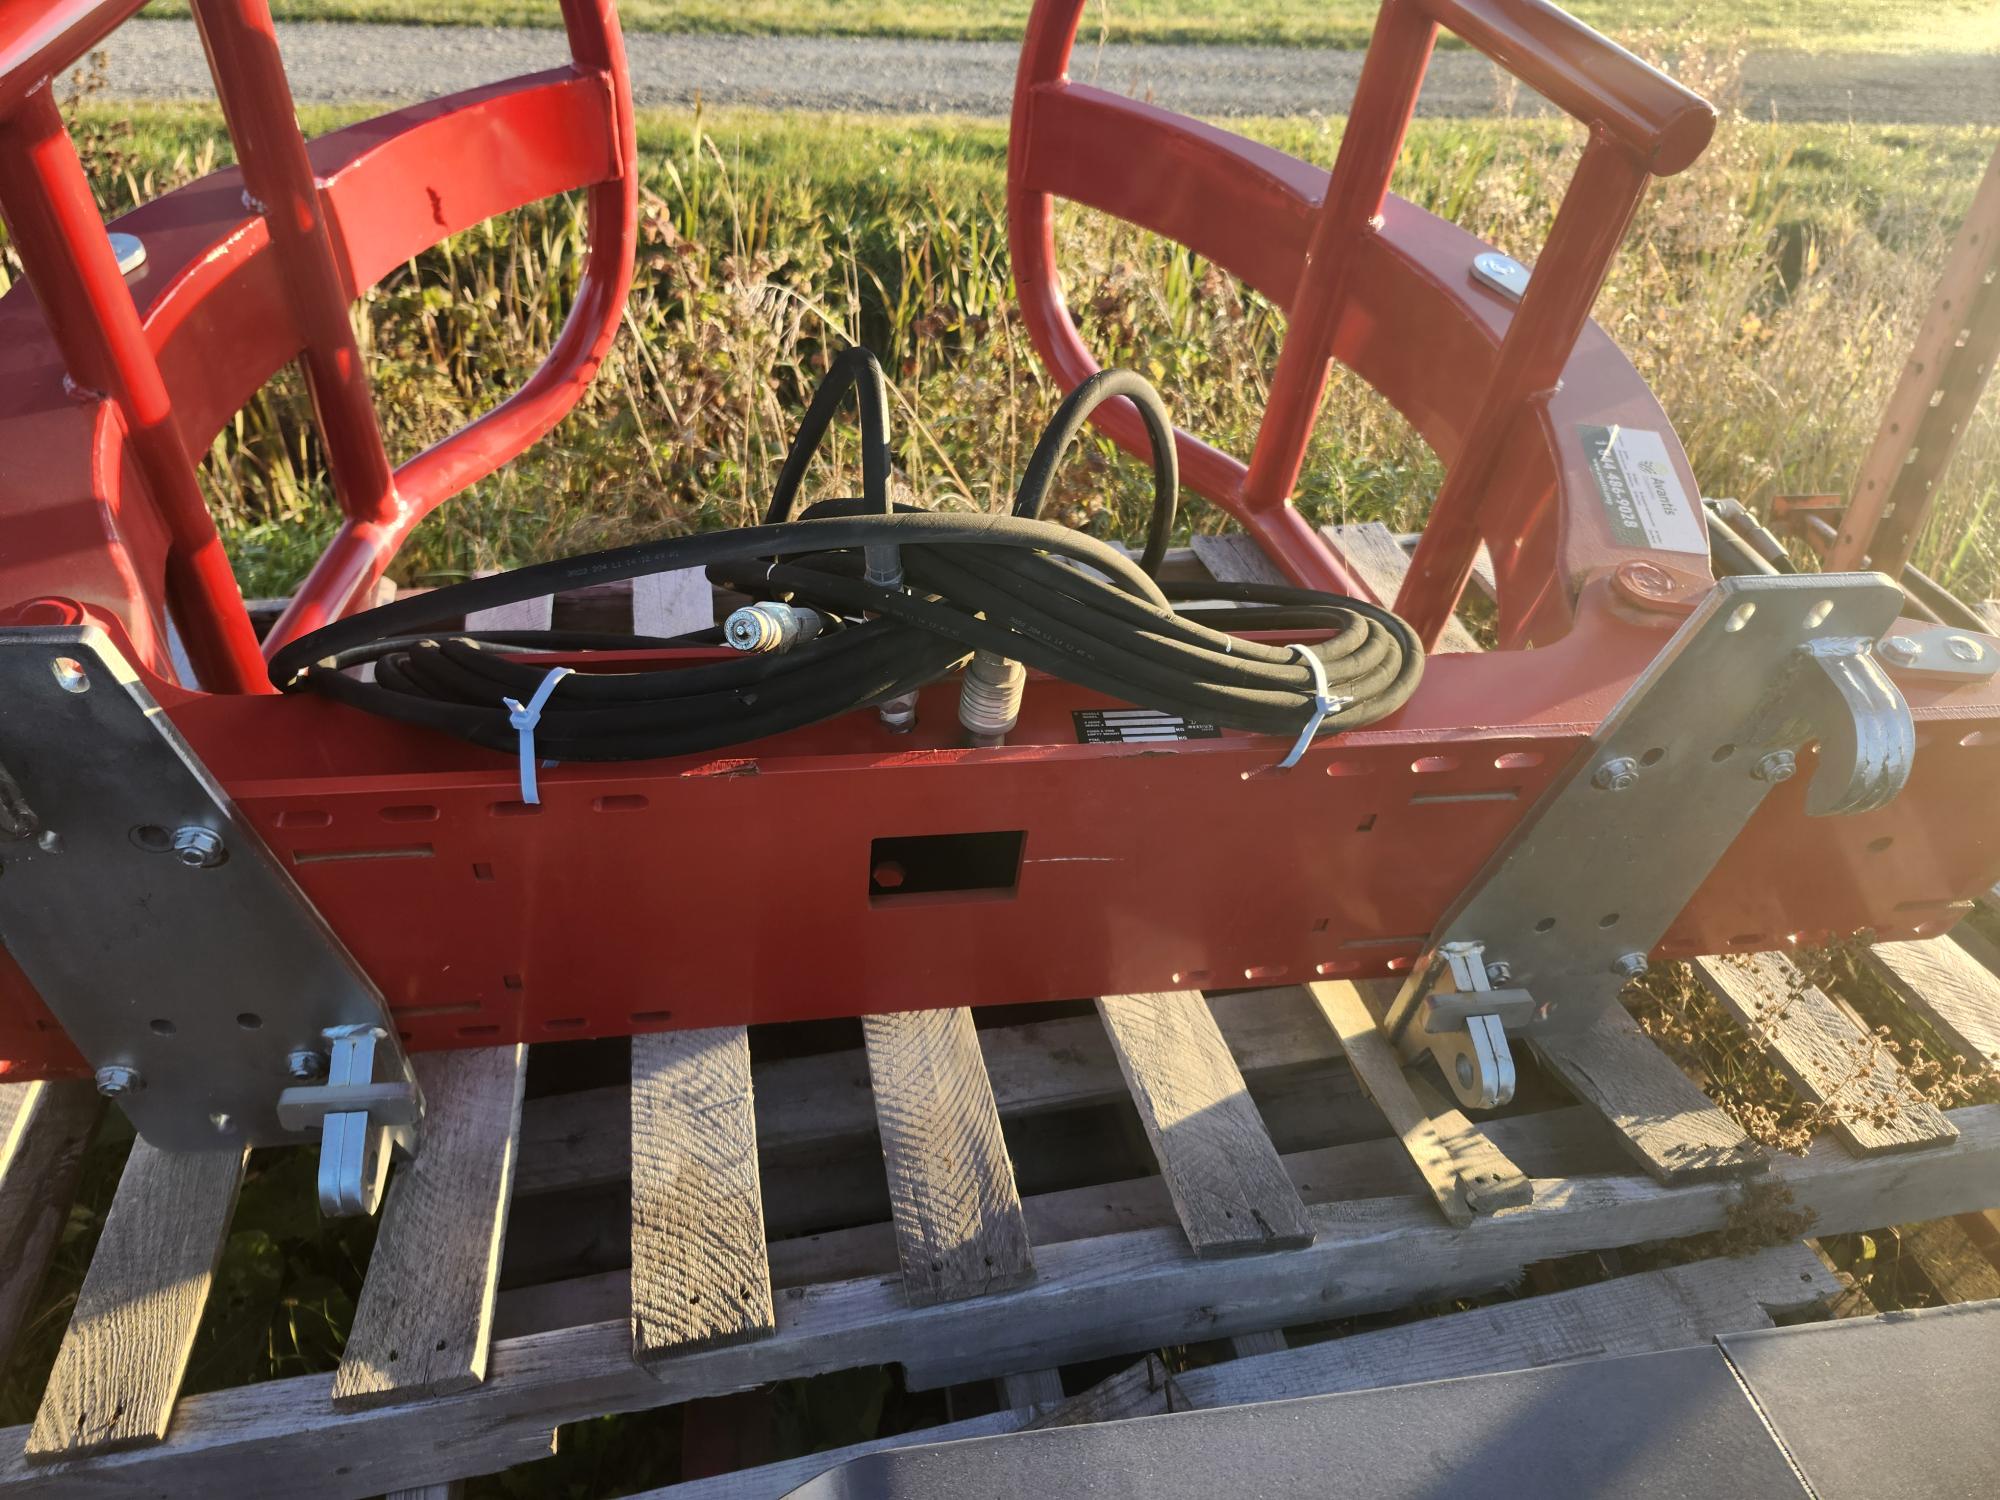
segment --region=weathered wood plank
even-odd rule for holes
[[[716,624],[712,587],[703,568],[691,568],[638,577],[632,581],[634,633],[641,635],[670,638],[704,629]]]
[[[1202,995],[1197,990],[1100,997],[1096,1004],[1189,1241],[1197,1256],[1221,1255],[1302,1246],[1313,1238],[1310,1220],[1249,1095],[1246,1084]]]
[[[1006,1119],[1124,1098],[1127,1088],[1103,1027],[1095,1017],[1083,1016],[981,1031],[977,1038],[999,1110]],[[760,1150],[789,1151],[811,1144],[865,1141],[876,1133],[874,1101],[865,1052],[856,1049],[757,1064],[756,1122]],[[531,1100],[524,1106],[522,1160],[516,1195],[625,1179],[629,1163],[626,1133],[630,1090],[621,1084]],[[1208,1004],[1241,1070],[1252,1080],[1295,1066],[1339,1059],[1337,1043],[1301,989],[1294,987],[1219,995]],[[1328,1108],[1347,1106],[1359,1118],[1369,1113],[1343,1068],[1328,1076]]]
[[[1409,566],[1409,559],[1395,533],[1378,521],[1323,527],[1322,532],[1346,555],[1354,570],[1385,605],[1392,608]],[[1443,652],[1476,652],[1482,649],[1470,630],[1455,615],[1446,622],[1436,649]]]
[[[334,1412],[328,1376],[299,1377],[187,1398],[164,1445],[42,1470],[20,1458],[21,1428],[0,1432],[0,1493],[78,1496],[285,1492],[289,1500],[328,1500],[485,1472],[546,1444],[549,1426],[612,1412],[650,1408],[773,1380],[904,1359],[914,1350],[978,1349],[990,1374],[1406,1304],[1412,1287],[1440,1297],[1503,1284],[1527,1261],[1720,1229],[1734,1220],[1742,1195],[1734,1183],[1700,1182],[1674,1188],[1632,1176],[1537,1182],[1534,1204],[1494,1215],[1470,1234],[1449,1229],[1423,1199],[1353,1201],[1315,1209],[1316,1244],[1288,1255],[1197,1260],[1178,1229],[1154,1229],[1041,1250],[1039,1278],[1014,1292],[907,1310],[897,1285],[872,1276],[781,1299],[772,1339],[694,1353],[647,1371],[634,1364],[623,1319],[495,1343],[489,1381],[468,1391],[419,1405]],[[1858,1156],[1836,1141],[1820,1140],[1806,1157],[1774,1160],[1771,1179],[1823,1234],[1940,1217],[1978,1206],[2000,1173],[2000,1104],[1953,1110],[1960,1139],[1920,1158]]]
[[[2000,1066],[2000,979],[1951,936],[1923,940],[1879,943],[1867,950],[1870,965],[1908,1007],[1932,1025],[1973,1066]]]
[[[1578,1098],[1600,1110],[1626,1149],[1658,1182],[1671,1185],[1762,1171],[1768,1156],[1647,1037],[1621,1005],[1612,1004],[1589,1027],[1571,1035],[1535,1038],[1532,1043],[1542,1060]]]
[[[1345,981],[1319,981],[1307,987],[1346,1051],[1352,1068],[1404,1146],[1434,1201],[1449,1222],[1460,1227],[1471,1224],[1476,1214],[1461,1185],[1459,1165],[1403,1075],[1402,1062],[1354,985]]]
[[[1525,1174],[1497,1146],[1487,1132],[1430,1083],[1420,1071],[1405,1068],[1404,1077],[1424,1113],[1450,1153],[1456,1168],[1461,1192],[1474,1212],[1487,1213],[1501,1208],[1519,1206],[1532,1200],[1532,1186]]]
[[[1178,1216],[1163,1178],[1156,1175],[1024,1196],[1023,1209],[1033,1245],[1057,1244],[1146,1228],[1178,1226]],[[1529,1115],[1499,1117],[1486,1123],[1485,1133],[1533,1178],[1551,1179],[1618,1172],[1626,1162],[1590,1108],[1573,1105]],[[1423,1193],[1424,1184],[1398,1141],[1385,1137],[1287,1154],[1281,1160],[1308,1205]],[[770,1248],[773,1286],[781,1291],[837,1280],[895,1274],[899,1263],[892,1225],[871,1224],[775,1241]],[[629,1300],[626,1272],[612,1271],[503,1292],[497,1317],[503,1336],[515,1336],[623,1316]]]
[[[354,1406],[420,1399],[464,1389],[485,1379],[500,1258],[509,1208],[528,1048],[518,1045],[418,1055],[413,1065],[427,1105],[416,1158],[398,1165],[382,1211],[382,1220],[332,1391],[335,1405]]]
[[[88,1080],[0,1085],[0,1367],[4,1367],[14,1342],[35,1301],[50,1256],[68,1219],[84,1154],[102,1116],[105,1103]]]
[[[38,1461],[106,1452],[156,1442],[165,1435],[232,1213],[247,1153],[238,1149],[186,1154],[158,1151],[141,1140],[133,1145],[25,1447],[26,1457]]]
[[[913,1307],[976,1297],[1030,1280],[1035,1275],[1034,1260],[993,1093],[983,1063],[970,1010],[962,1008],[864,1017],[863,1025],[906,1296]]]
[[[1497,583],[1489,550],[1483,541],[1476,549],[1470,585],[1488,600],[1497,600]],[[1407,557],[1421,540],[1421,532],[1397,533],[1395,538]]]
[[[1059,1369],[1045,1368],[1006,1375],[1000,1378],[1003,1403],[1009,1409],[1025,1411],[1054,1407],[1064,1401],[1064,1391]]]
[[[752,1103],[753,1093],[747,1030],[740,1026],[636,1036],[632,1039],[631,1191],[632,1265],[630,1308],[633,1355],[643,1362],[688,1349],[767,1335],[774,1326]]]
[[[1036,1427],[1120,1419],[1183,1410],[1280,1400],[1552,1365],[1578,1359],[1698,1346],[1721,1334],[1772,1326],[1772,1311],[1797,1311],[1827,1302],[1841,1291],[1837,1280],[1804,1245],[1792,1244],[1738,1259],[1715,1259],[1311,1344],[1300,1348],[1201,1367],[1170,1375],[1153,1355],[1035,1420]]]
[[[1826,1107],[1832,1129],[1855,1150],[1866,1152],[1924,1149],[1952,1139],[1953,1129],[1942,1113],[1920,1097],[1875,1036],[1814,985],[1783,954],[1763,953],[1694,960],[1693,970],[1722,1005],[1754,1038],[1807,1101]]]
[[[1958,1220],[1946,1219],[1902,1226],[1898,1231],[1904,1253],[1910,1255],[1943,1299],[1952,1303],[2000,1299],[2000,1270],[1976,1245]]]

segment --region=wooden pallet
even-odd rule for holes
[[[260,1493],[352,1497],[449,1483],[547,1455],[562,1423],[720,1395],[791,1377],[894,1363],[912,1390],[1000,1381],[1000,1409],[919,1436],[956,1436],[1684,1345],[1826,1300],[1837,1288],[1818,1259],[1795,1243],[1746,1260],[1704,1262],[1295,1348],[1301,1326],[1512,1287],[1533,1262],[1724,1230],[1781,1206],[1822,1233],[1941,1218],[2000,1204],[2000,1104],[1932,1110],[1882,1057],[1841,999],[1805,984],[1780,955],[1700,967],[1804,1097],[1873,1108],[1799,1159],[1763,1153],[1617,1010],[1591,1034],[1526,1059],[1515,1105],[1474,1122],[1384,1046],[1354,985],[1120,996],[980,1017],[963,1010],[885,1017],[811,1032],[730,1028],[636,1038],[622,1077],[525,1099],[526,1047],[422,1056],[432,1115],[420,1160],[398,1169],[339,1370],[176,1399],[244,1162],[133,1149],[35,1422],[0,1435],[0,1494]],[[0,1087],[0,1353],[32,1296],[99,1106],[85,1085]],[[1918,1019],[1973,1058],[2000,1056],[2000,980],[1955,939],[1881,946],[1873,962]],[[706,588],[672,575],[474,623],[522,627],[615,608],[640,632],[670,635],[711,617]],[[675,1487],[687,1495],[776,1495],[840,1454]],[[1173,560],[1185,576],[1252,577],[1262,558],[1229,539],[1203,539]],[[1344,528],[1341,542],[1391,592],[1404,553],[1382,528]],[[1102,1385],[1068,1394],[1057,1367],[1123,1354],[1137,1361]],[[1238,1358],[1172,1369],[1149,1351],[1222,1340]],[[623,1058],[620,1044],[579,1043],[562,1055]]]

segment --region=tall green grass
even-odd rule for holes
[[[427,580],[650,535],[746,522],[758,514],[807,391],[832,353],[858,339],[878,349],[893,379],[898,461],[915,492],[937,506],[1000,506],[1055,398],[1013,311],[1002,202],[1005,132],[995,124],[652,113],[642,123],[643,222],[635,285],[620,342],[582,406],[550,439],[426,523],[394,570],[402,582]],[[1649,379],[1686,445],[1705,492],[1765,506],[1774,494],[1844,490],[1878,418],[1990,143],[1971,130],[1767,126],[1729,118],[1701,163],[1655,188],[1598,304],[1598,316]],[[519,384],[552,341],[572,294],[585,240],[580,204],[564,199],[464,232],[401,269],[368,295],[359,317],[393,454],[413,454]],[[1068,297],[1086,339],[1106,361],[1137,365],[1164,389],[1185,425],[1242,454],[1252,443],[1284,322],[1277,309],[1185,251],[1078,210],[1059,222]],[[270,596],[292,588],[333,525],[324,464],[296,376],[285,372],[223,432],[205,461],[205,481],[247,591]],[[1555,122],[1432,122],[1414,129],[1396,184],[1404,194],[1532,260],[1576,157],[1571,134]],[[1439,476],[1437,461],[1397,413],[1344,373],[1331,388],[1302,477],[1300,501],[1314,518],[1419,524]],[[209,169],[229,156],[217,119],[206,112],[84,109],[79,123],[108,211]],[[1919,553],[1949,584],[1989,594],[2000,571],[2000,430],[1989,401],[1972,423]],[[1101,534],[1131,534],[1146,498],[1144,475],[1100,446],[1064,474],[1056,516]],[[1310,159],[1331,161],[1340,124],[1326,120],[1254,122],[1249,133]],[[819,494],[852,486],[852,440],[841,434],[812,481]],[[1218,526],[1217,513],[1194,506],[1193,525]]]
[[[1636,28],[1659,26],[1739,32],[1754,46],[1782,49],[1904,52],[1928,50],[1969,51],[2000,45],[2000,16],[1986,0],[1568,0],[1567,10],[1622,41]],[[619,0],[620,17],[628,30],[750,34],[901,36],[1019,41],[1033,0]],[[1366,45],[1380,0],[1094,0],[1084,15],[1086,29],[1104,28],[1112,39],[1156,42],[1296,44],[1356,48]],[[559,0],[272,0],[280,19],[392,21],[455,24],[559,26]],[[185,0],[155,0],[147,14],[185,14]]]

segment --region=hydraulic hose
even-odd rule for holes
[[[1213,725],[1296,739],[1310,721],[1326,733],[1373,723],[1403,706],[1420,681],[1424,653],[1410,629],[1393,613],[1361,600],[1283,586],[1200,584],[1193,593],[1243,606],[1201,614],[1178,613],[1154,576],[1174,526],[1177,486],[1171,421],[1154,389],[1132,371],[1105,371],[1067,399],[1035,448],[1009,516],[938,514],[890,503],[887,403],[879,366],[867,351],[848,351],[817,390],[775,486],[767,521],[759,526],[657,540],[473,580],[349,616],[288,644],[271,661],[271,679],[283,692],[313,690],[360,709],[513,753],[518,739],[503,700],[528,701],[549,675],[522,651],[584,652],[670,644],[649,639],[554,631],[428,631],[434,621],[589,584],[695,566],[823,614],[830,628],[787,651],[653,670],[575,670],[550,688],[534,735],[538,753],[557,760],[625,760],[705,752],[769,736],[907,694],[957,669],[973,651],[991,652],[1113,698]],[[1095,405],[1118,396],[1134,401],[1153,439],[1154,510],[1140,564],[1100,541],[1037,518],[1060,460]],[[863,417],[863,497],[821,503],[790,519],[806,468],[848,389],[857,390]],[[1229,633],[1268,630],[1323,634],[1316,643],[1278,646]],[[892,586],[861,560],[886,554],[898,558],[902,585]],[[344,669],[374,662],[373,683]],[[672,644],[718,640],[711,629]]]

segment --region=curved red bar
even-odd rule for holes
[[[364,596],[420,518],[542,437],[580,398],[617,333],[636,243],[635,139],[629,85],[613,0],[564,0],[570,66],[416,106],[306,144],[299,138],[265,0],[197,0],[196,8],[242,165],[146,204],[117,223],[145,241],[147,265],[128,279],[116,270],[86,181],[51,101],[46,78],[138,7],[133,3],[46,7],[39,27],[0,28],[0,62],[26,70],[0,78],[0,197],[31,282],[0,300],[0,513],[12,544],[0,561],[0,605],[54,592],[118,617],[145,661],[167,674],[167,619],[178,625],[203,685],[222,692],[267,690],[257,644],[195,479],[193,458],[286,360],[304,360],[347,524],[304,584],[270,646],[343,612]],[[448,235],[524,203],[587,186],[588,256],[576,304],[543,365],[518,392],[474,422],[391,473],[346,309],[357,292]]]
[[[1053,200],[1074,200],[1169,237],[1228,270],[1285,308],[1289,323],[1261,432],[1247,464],[1183,432],[1178,441],[1188,486],[1231,512],[1293,579],[1327,588],[1344,572],[1290,506],[1332,358],[1351,367],[1408,416],[1449,467],[1416,568],[1398,605],[1431,641],[1454,607],[1480,540],[1491,545],[1500,589],[1503,642],[1546,641],[1568,629],[1584,582],[1623,563],[1650,561],[1666,580],[1668,607],[1707,586],[1707,552],[1659,554],[1618,541],[1605,517],[1576,429],[1615,423],[1657,431],[1686,495],[1700,493],[1657,402],[1587,314],[1649,171],[1665,171],[1713,122],[1703,102],[1553,8],[1535,2],[1387,0],[1332,174],[1200,122],[1068,80],[1066,69],[1083,0],[1042,0],[1033,14],[1016,86],[1009,152],[1010,242],[1023,317],[1044,363],[1070,388],[1098,368],[1064,307],[1053,252]],[[1593,121],[1595,132],[1525,299],[1518,305],[1471,279],[1471,260],[1487,246],[1386,191],[1435,38],[1434,11]],[[1101,430],[1136,452],[1145,440],[1135,414],[1110,405],[1099,412]]]

